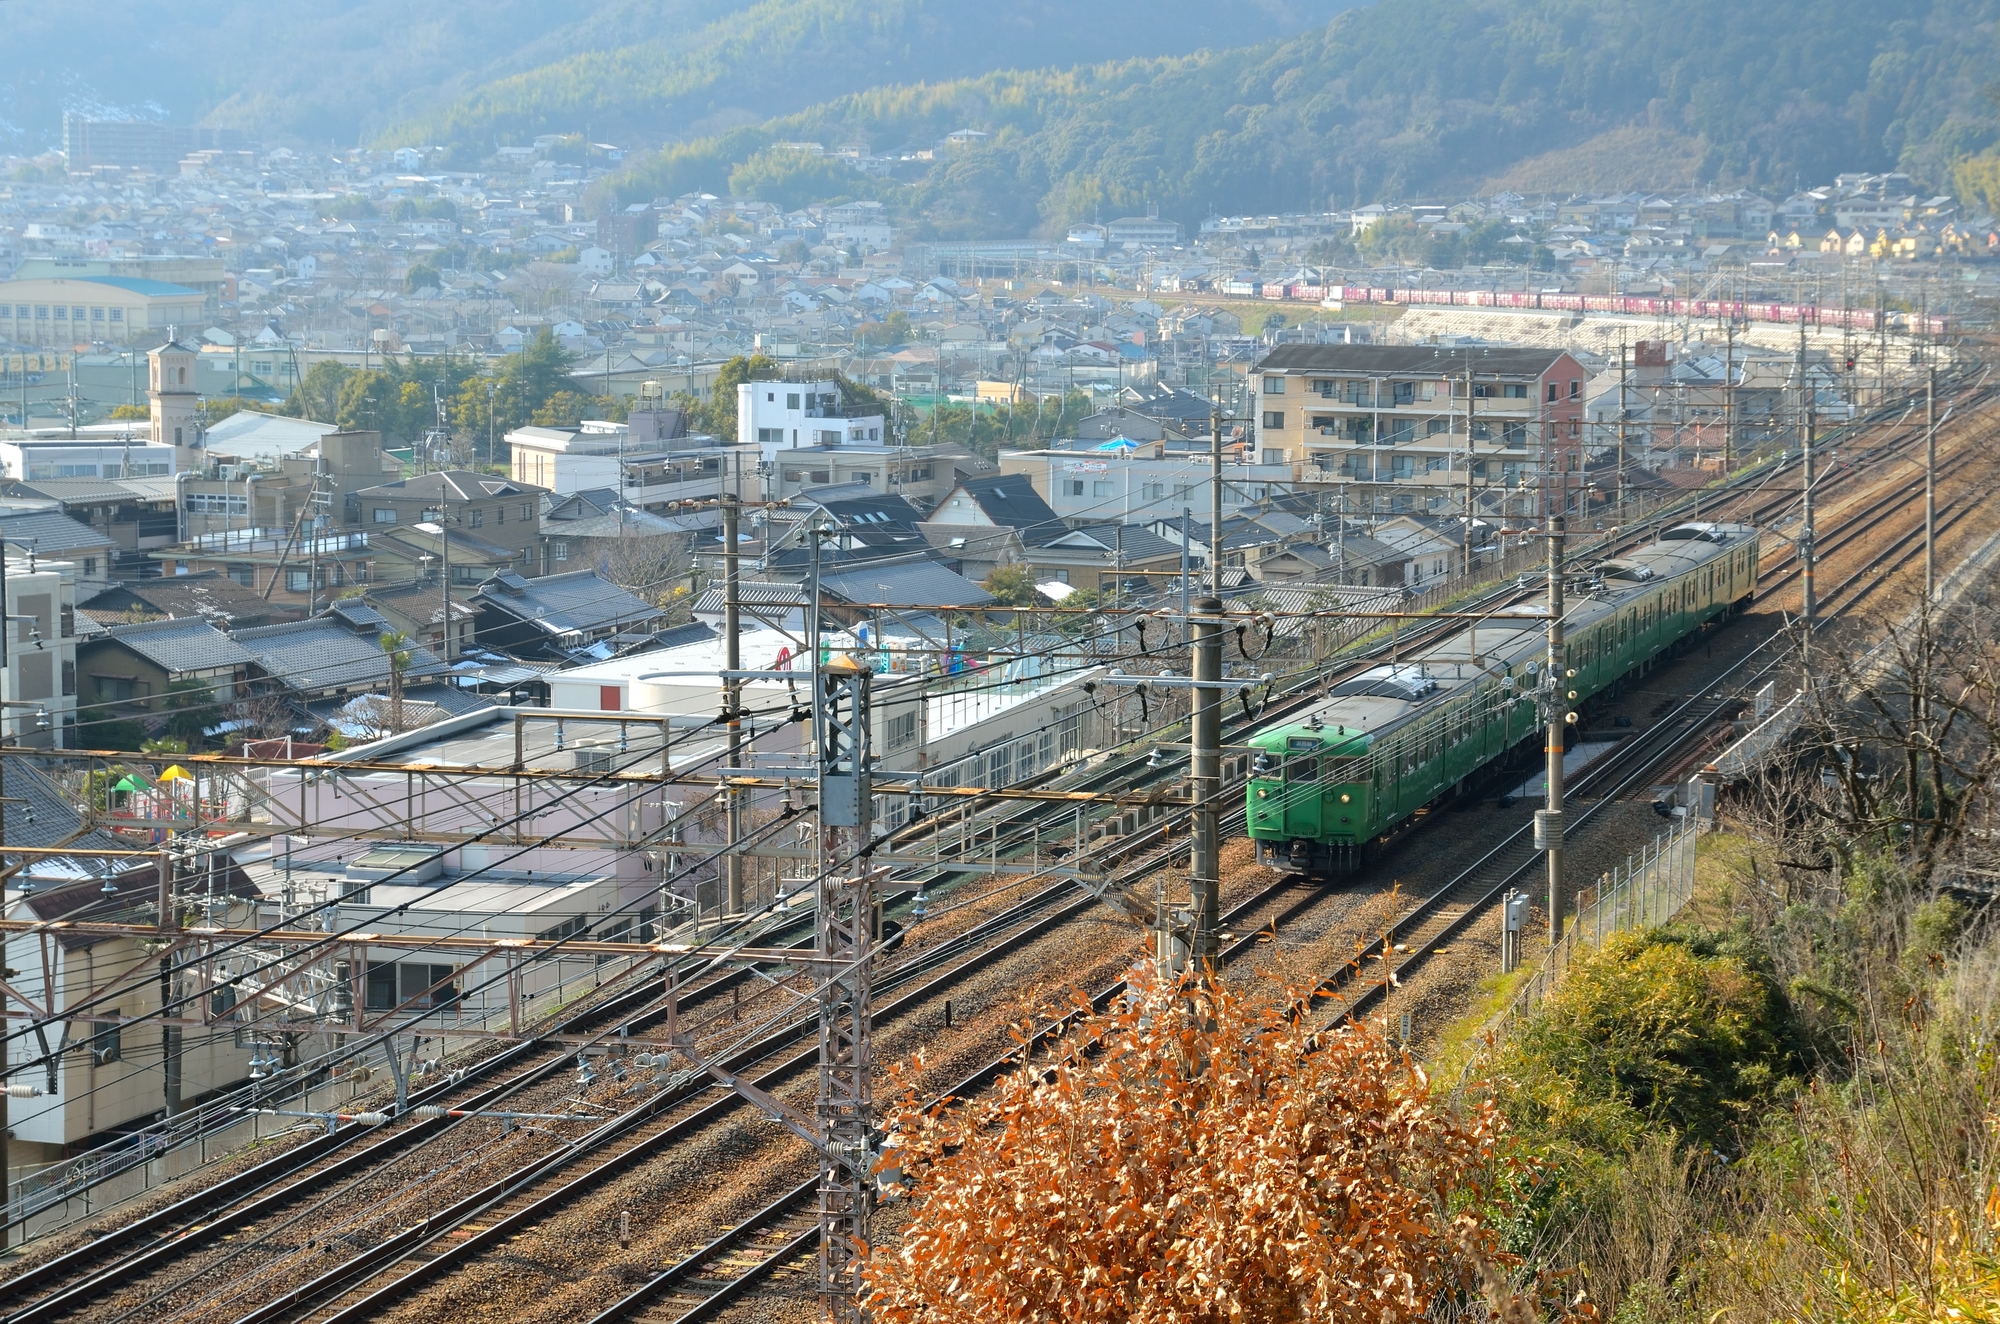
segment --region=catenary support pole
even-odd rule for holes
[[[1546,809],[1536,816],[1536,846],[1547,854],[1549,939],[1552,946],[1562,939],[1567,903],[1563,859],[1564,761],[1569,711],[1569,680],[1566,671],[1563,624],[1564,606],[1563,566],[1565,534],[1563,516],[1550,515],[1548,525],[1548,620],[1546,676],[1544,681],[1546,721]]]
[[[1936,533],[1936,369],[1933,365],[1927,370],[1926,397],[1925,506],[1924,511],[1924,568],[1925,598],[1927,602],[1935,601],[1936,583],[1935,537]]]
[[[1796,553],[1800,564],[1801,586],[1801,617],[1809,646],[1810,634],[1816,616],[1815,569],[1814,484],[1816,428],[1816,404],[1813,393],[1808,389],[1802,443],[1801,529],[1797,542]]]
[[[1223,602],[1217,597],[1208,597],[1194,604],[1197,613],[1193,659],[1192,771],[1193,833],[1190,875],[1191,957],[1195,969],[1216,965],[1220,957],[1219,929],[1220,777],[1223,629]]]
[[[863,1318],[858,1296],[866,1253],[872,1177],[871,965],[875,934],[874,874],[862,853],[872,834],[870,750],[869,670],[843,654],[815,667],[818,779],[821,852],[815,952],[824,980],[819,997],[819,1057],[816,1114],[821,1140],[819,1271],[824,1302],[833,1320],[858,1324]]]
[[[728,767],[742,767],[741,681],[736,675],[742,668],[740,649],[740,577],[739,547],[740,495],[735,491],[725,492],[721,499],[724,582],[724,706],[727,717]],[[744,913],[744,857],[734,849],[742,840],[743,824],[742,792],[732,786],[726,793],[727,834],[731,849],[725,864],[725,915],[734,916]]]
[[[1211,531],[1209,546],[1210,592],[1216,599],[1222,596],[1223,489],[1222,467],[1223,461],[1223,421],[1219,401],[1212,415]]]

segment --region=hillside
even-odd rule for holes
[[[1319,25],[1357,0],[1115,0],[1076,11],[1045,0],[980,5],[954,0],[447,0],[413,8],[387,0],[345,0],[333,5],[279,5],[213,0],[195,17],[151,0],[97,0],[84,23],[73,5],[7,4],[8,77],[0,80],[0,152],[34,153],[59,145],[64,109],[244,127],[271,141],[346,146],[372,141],[456,141],[474,152],[544,132],[589,132],[599,139],[654,144],[782,114],[881,84],[957,78],[1000,69],[1190,51],[1294,34]],[[130,31],[144,40],[105,40]]]
[[[531,68],[531,58],[513,60],[523,71],[491,81],[390,131],[385,143],[448,143],[477,150],[549,131],[581,131],[627,141],[666,142],[734,128],[884,84],[948,81],[1001,69],[1177,54],[1312,30],[1359,0],[1104,0],[1084,7],[1039,0],[984,5],[966,0],[764,0],[723,14],[703,27],[662,33],[658,25],[597,18],[565,30],[561,38],[588,50]]]
[[[1696,0],[1665,6],[1634,0],[1382,0],[1304,36],[1194,55],[880,89],[660,152],[617,183],[622,197],[641,198],[702,188],[801,201],[812,196],[876,196],[900,206],[938,233],[1020,233],[1156,204],[1176,219],[1459,192],[1511,175],[1547,186],[1566,171],[1570,186],[1684,186],[1698,179],[1785,190],[1845,171],[1900,167],[1941,186],[1954,161],[2000,140],[2000,119],[1982,90],[2000,76],[2000,0],[1910,0],[1892,23],[1863,0],[1774,0],[1762,5]],[[800,138],[883,151],[930,143],[963,126],[989,131],[990,141],[947,151],[920,176],[899,183],[868,179],[795,154],[764,152],[770,143]],[[1652,169],[1632,148],[1646,142],[1671,148]]]

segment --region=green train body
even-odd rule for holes
[[[1250,738],[1255,755],[1247,792],[1247,823],[1260,863],[1320,875],[1354,867],[1368,846],[1541,730],[1533,696],[1546,661],[1546,613],[1523,603],[1343,683],[1304,717]],[[1577,673],[1564,687],[1577,693],[1572,708],[1656,659],[1692,634],[1747,603],[1757,582],[1759,548],[1757,530],[1741,525],[1688,524],[1669,529],[1653,544],[1586,570],[1590,585],[1565,603],[1566,668]]]

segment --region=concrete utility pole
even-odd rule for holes
[[[1924,541],[1925,598],[1927,602],[1935,600],[1936,582],[1935,547],[1936,517],[1936,441],[1937,421],[1935,405],[1936,369],[1933,365],[1927,370]]]
[[[0,1251],[6,1251],[9,1242],[10,1191],[9,1118],[8,1114],[10,1045],[0,1040]],[[6,585],[6,544],[0,538],[0,673],[9,666],[6,632],[9,602]],[[0,848],[5,845],[4,759],[0,759]],[[6,936],[0,934],[0,982],[13,978],[16,972],[6,964]],[[0,983],[0,1025],[5,1025],[6,995],[4,983]],[[0,719],[0,744],[6,743],[5,722]],[[4,884],[0,884],[0,910],[4,909]],[[26,424],[26,408],[24,387],[23,428]],[[44,1001],[53,999],[45,986]]]
[[[1623,523],[1625,519],[1624,510],[1626,494],[1628,455],[1628,354],[1625,342],[1621,337],[1620,356],[1619,400],[1617,477],[1619,485],[1619,509],[1618,522]]]
[[[1474,424],[1475,414],[1473,372],[1468,351],[1467,370],[1465,377],[1466,391],[1466,452],[1465,505],[1466,513],[1463,573],[1469,583],[1473,568],[1474,532],[1476,513],[1474,438]]]
[[[1801,617],[1805,627],[1808,646],[1816,612],[1814,573],[1814,449],[1816,438],[1816,402],[1810,389],[1807,393],[1802,448],[1802,525],[1797,541],[1797,555],[1800,563],[1802,600]]]
[[[740,494],[729,490],[721,495],[724,581],[724,703],[728,741],[728,765],[732,768],[742,768],[741,680],[734,674],[741,670],[739,548]],[[725,916],[744,914],[744,857],[734,849],[741,842],[743,825],[742,793],[732,785],[726,792],[727,833],[731,849],[725,864]]]
[[[1735,446],[1735,394],[1736,376],[1734,364],[1735,317],[1733,307],[1727,324],[1724,395],[1723,474],[1731,473]]]
[[[1223,602],[1217,596],[1195,602],[1193,665],[1194,701],[1191,728],[1192,797],[1195,801],[1190,869],[1191,919],[1190,959],[1195,968],[1214,967],[1219,961],[1219,854],[1221,844],[1219,810],[1221,788],[1220,763],[1223,662]]]
[[[1212,415],[1211,529],[1210,546],[1210,592],[1216,599],[1222,596],[1221,574],[1223,527],[1223,481],[1222,477],[1223,445],[1221,404],[1217,399]]]
[[[1535,815],[1535,848],[1547,854],[1549,939],[1551,947],[1562,939],[1567,903],[1563,860],[1564,814],[1564,758],[1570,710],[1563,623],[1564,610],[1564,518],[1560,515],[1548,516],[1548,650],[1544,682],[1546,730],[1546,808]]]
[[[818,778],[821,844],[820,893],[816,917],[816,970],[825,980],[819,995],[819,1060],[816,1120],[822,1137],[819,1264],[821,1289],[833,1319],[858,1323],[863,1319],[858,1296],[867,1240],[872,1161],[871,960],[875,937],[874,875],[862,853],[871,837],[869,670],[844,655],[815,668]]]

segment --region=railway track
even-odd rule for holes
[[[431,1235],[410,1238],[408,1244],[399,1243],[392,1251],[379,1250],[365,1263],[351,1263],[314,1280],[318,1287],[300,1296],[305,1284],[243,1317],[246,1321],[300,1317],[302,1313],[330,1306],[337,1312],[330,1317],[360,1319],[410,1290],[449,1271],[454,1251],[470,1246],[494,1226],[525,1227],[550,1208],[545,1202],[561,1191],[576,1198],[605,1173],[627,1166],[664,1144],[678,1122],[659,1121],[657,1115],[628,1122],[614,1134],[570,1146],[576,1153],[546,1172],[532,1175],[522,1171],[503,1191],[497,1184],[482,1190],[483,1202],[468,1205],[465,1217]],[[663,1271],[657,1295],[661,1303],[693,1301],[690,1310],[705,1310],[743,1276],[776,1273],[787,1251],[800,1237],[784,1233],[787,1205],[782,1199],[764,1214],[757,1215],[683,1263]],[[149,1267],[142,1261],[119,1257],[106,1266],[100,1262],[119,1243],[147,1242],[137,1253],[186,1252],[192,1240],[206,1240],[212,1235],[239,1235],[256,1221],[243,1210],[222,1209],[218,1217],[203,1222],[234,1191],[262,1192],[276,1197],[286,1192],[266,1190],[288,1176],[322,1181],[324,1172],[307,1170],[324,1153],[293,1166],[288,1174],[264,1173],[261,1179],[192,1197],[201,1207],[174,1206],[176,1217],[143,1220],[74,1254],[94,1252],[101,1270],[90,1276],[100,1284]],[[1009,909],[1004,924],[984,930],[980,939],[964,934],[924,956],[933,970],[953,955],[966,953],[982,939],[994,939],[993,953],[1008,950],[1096,903],[1077,883],[1049,887]],[[993,820],[985,830],[993,832],[995,856],[1003,857],[1035,839],[1060,812],[1015,811],[1004,805],[991,812]],[[1140,858],[1142,867],[1155,868],[1174,859],[1174,849],[1161,845],[1167,829],[1162,825],[1117,842],[1107,854]],[[91,1295],[88,1283],[78,1283],[5,1317],[8,1322],[63,1318],[70,1307],[85,1304]],[[1113,761],[1086,780],[1103,784],[1141,784],[1145,779],[1137,770],[1144,760],[1138,755]],[[1312,697],[1302,692],[1290,701],[1273,703],[1253,722],[1235,721],[1227,738],[1238,737],[1249,728],[1283,720]],[[79,1267],[80,1262],[64,1257],[7,1282],[10,1291],[49,1285],[62,1275],[57,1266]],[[1292,884],[1284,880],[1263,889],[1230,912],[1238,917],[1278,897]],[[471,1096],[489,1106],[524,1087],[516,1077]],[[576,1167],[580,1157],[602,1155],[602,1161],[550,1188],[546,1180]],[[413,1105],[478,1081],[466,1077],[411,1097]],[[630,1003],[599,1011],[593,1025],[624,1018],[635,1025]],[[549,1053],[556,1071],[578,1058],[578,1048]],[[465,1232],[454,1247],[433,1254],[427,1249],[452,1232]],[[1480,907],[1468,904],[1444,920],[1462,926]],[[1238,956],[1257,939],[1254,934],[1233,943],[1227,955]],[[347,1134],[335,1133],[342,1143],[328,1150],[353,1144],[361,1128],[342,1128]],[[671,1305],[647,1306],[646,1318],[668,1318],[660,1312]],[[953,872],[944,865],[933,876],[938,883],[949,882]],[[994,1073],[1019,1056],[1010,1054],[987,1070]],[[420,1122],[402,1128],[401,1141],[427,1123]],[[683,1001],[696,1001],[701,989],[683,991]],[[539,1060],[525,1067],[521,1075],[546,1068]],[[511,1050],[494,1056],[493,1062],[519,1057]],[[1376,658],[1364,655],[1354,661],[1354,666],[1366,666]],[[1717,494],[1715,502],[1741,497],[1741,493]],[[731,982],[752,977],[743,971],[732,971]],[[476,1257],[469,1249],[455,1256],[459,1261]],[[478,1080],[490,1079],[497,1067],[480,1073]],[[1644,737],[1635,737],[1626,747],[1635,749]],[[1780,494],[1772,502],[1790,501],[1790,494]],[[1886,443],[1876,451],[1893,451],[1897,446]],[[1499,589],[1489,596],[1502,597],[1512,590]],[[1412,633],[1403,642],[1415,642],[1423,636]],[[1113,988],[1099,998],[1115,997],[1119,990]],[[1450,908],[1442,901],[1433,909],[1442,912]],[[1874,506],[1885,505],[1891,498],[1878,498]],[[1011,926],[1018,931],[1003,935],[1000,930]],[[1855,465],[1852,472],[1865,472],[1866,465]],[[1698,513],[1703,502],[1697,500],[1691,508]],[[1490,856],[1481,862],[1497,869]],[[599,1318],[626,1317],[608,1312]],[[365,1166],[355,1161],[347,1172]],[[463,1096],[452,1095],[452,1102],[464,1102]],[[225,1227],[238,1228],[238,1233],[222,1232]],[[640,1004],[637,1015],[649,1014]],[[1310,904],[1310,898],[1292,909]],[[474,1217],[492,1221],[474,1223]]]

